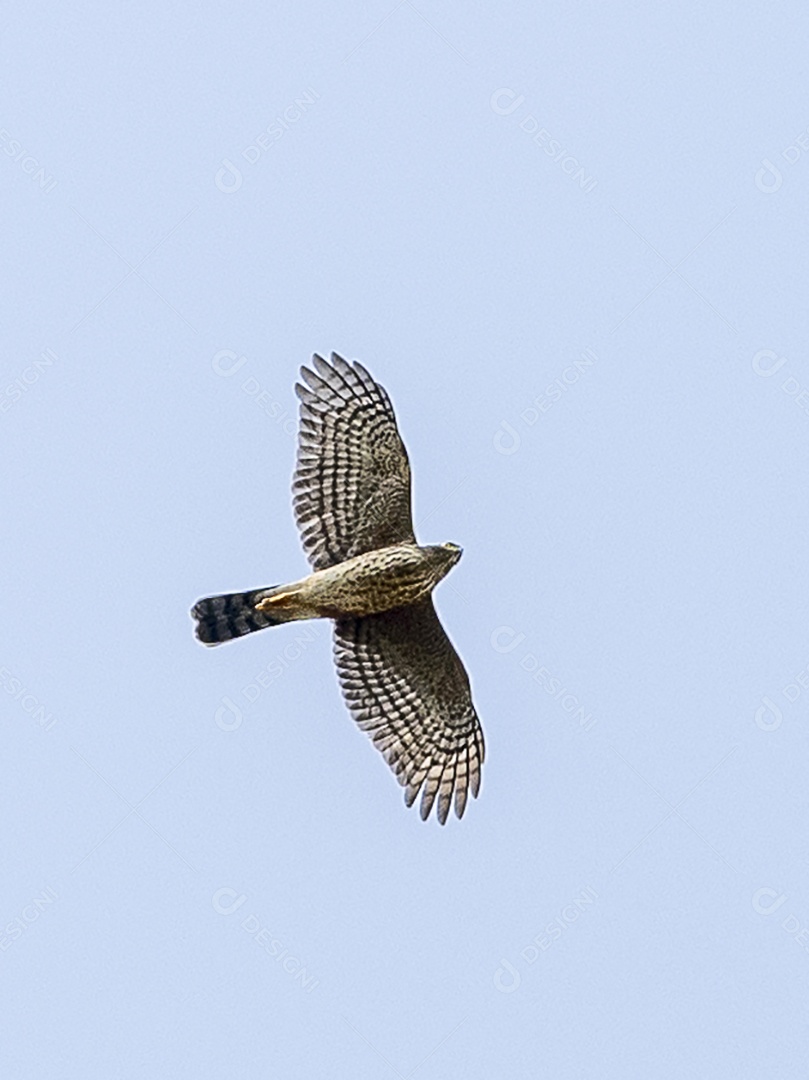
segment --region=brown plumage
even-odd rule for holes
[[[472,703],[468,677],[434,610],[431,592],[461,557],[461,549],[453,544],[419,547],[412,528],[410,467],[387,393],[357,361],[352,365],[333,353],[330,364],[315,354],[314,370],[300,369],[307,385],[295,384],[301,402],[298,456],[293,486],[295,516],[313,573],[291,584],[200,600],[193,609],[199,639],[208,646],[287,621],[323,617],[335,620],[335,661],[345,699],[359,727],[369,733],[404,789],[408,807],[421,792],[421,818],[427,818],[436,800],[438,821],[445,823],[454,797],[456,816],[462,817],[470,790],[477,797],[484,752],[483,732]]]

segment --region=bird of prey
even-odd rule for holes
[[[329,618],[334,619],[334,657],[345,700],[358,726],[369,734],[405,790],[405,803],[411,807],[421,790],[420,816],[426,820],[437,798],[437,818],[444,825],[453,800],[457,817],[464,815],[469,790],[477,798],[484,755],[483,732],[472,701],[468,676],[435,611],[431,591],[461,558],[461,548],[453,543],[420,547],[415,538],[411,512],[411,479],[409,463],[388,394],[359,362],[349,363],[333,352],[330,363],[315,354],[312,369],[300,368],[305,385],[295,384],[300,403],[300,423],[293,505],[304,549],[314,572],[290,584],[201,599],[192,609],[199,641],[211,646],[268,627],[300,619]]]

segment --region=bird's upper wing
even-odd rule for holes
[[[360,728],[368,732],[405,789],[405,802],[410,807],[423,787],[420,811],[425,820],[438,796],[437,817],[445,824],[454,791],[456,816],[462,817],[470,790],[477,797],[484,754],[484,735],[471,699],[469,679],[463,665],[439,621],[431,597],[414,605],[355,619],[337,619],[335,626],[335,661],[346,702]]]
[[[386,392],[357,361],[351,365],[334,353],[330,364],[316,354],[312,359],[316,372],[304,367],[300,371],[308,386],[296,384],[296,391],[301,401],[297,465],[293,483],[294,511],[306,553],[314,569],[321,569],[367,551],[402,542],[415,542],[411,512],[411,488],[408,458],[397,428],[394,412]]]

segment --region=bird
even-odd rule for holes
[[[296,467],[292,485],[294,514],[312,573],[288,584],[203,598],[191,609],[199,642],[211,646],[276,625],[303,619],[328,618],[334,623],[334,659],[345,702],[359,728],[367,732],[402,786],[407,807],[412,806],[421,791],[420,816],[426,821],[435,803],[438,822],[445,825],[453,802],[457,818],[463,817],[469,792],[478,797],[485,751],[483,731],[472,700],[469,677],[435,610],[431,592],[459,561],[463,550],[455,543],[420,546],[413,531],[410,464],[389,395],[362,365],[332,352],[330,363],[316,353],[295,387],[300,409]]]

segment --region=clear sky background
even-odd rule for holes
[[[198,2],[131,5],[33,3],[4,15],[0,160],[5,256],[0,437],[5,468],[0,695],[5,746],[0,974],[4,998],[0,1072],[7,1078],[524,1077],[805,1077],[809,912],[807,805],[809,378],[806,253],[809,152],[805,5],[474,4],[384,0],[356,8],[320,3],[222,5]],[[278,628],[212,651],[195,642],[188,610],[198,596],[292,580],[307,570],[290,510],[298,365],[330,349],[361,360],[391,393],[412,463],[419,539],[462,543],[465,556],[436,594],[439,611],[469,670],[489,749],[480,799],[444,828],[405,809],[398,784],[341,703],[326,622]]]

